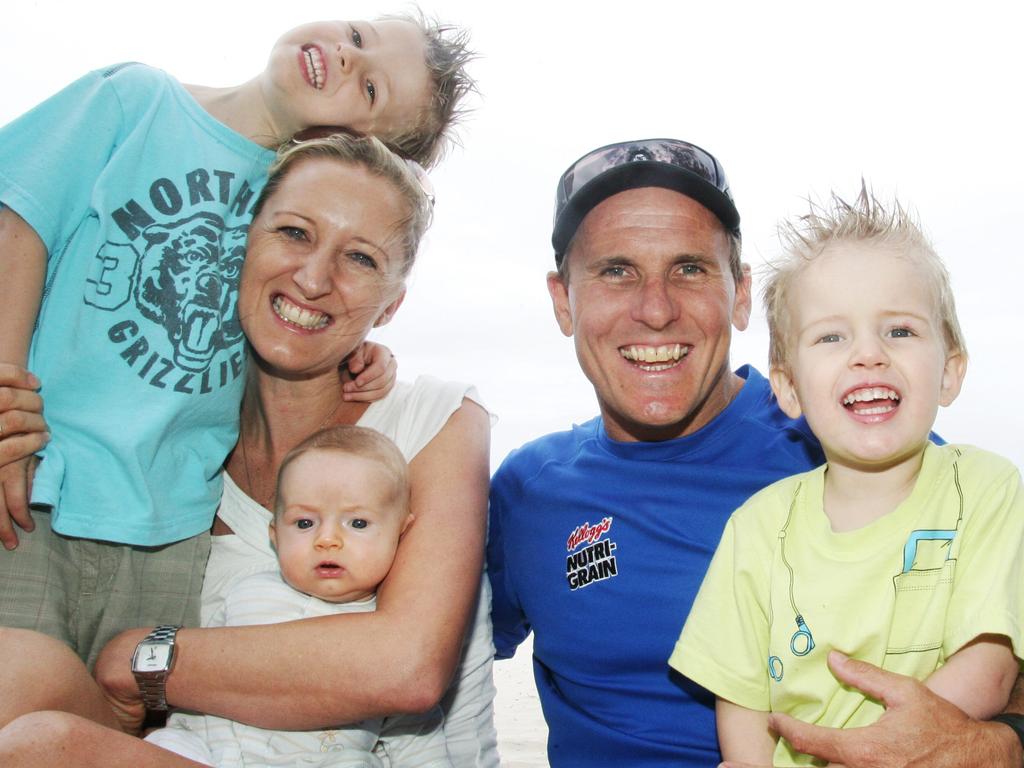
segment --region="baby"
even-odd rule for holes
[[[951,404],[960,391],[968,361],[946,270],[921,231],[898,204],[888,211],[865,189],[853,205],[837,198],[783,229],[788,251],[763,290],[771,335],[771,384],[781,409],[792,418],[804,416],[823,448],[828,463],[816,470],[779,481],[751,498],[730,520],[669,664],[716,695],[718,733],[724,759],[755,765],[793,766],[815,764],[769,731],[768,712],[784,712],[807,722],[837,727],[857,727],[873,722],[883,713],[882,704],[836,682],[825,663],[830,648],[918,679],[973,717],[987,719],[1005,707],[1024,649],[1020,618],[1024,613],[1024,498],[1018,469],[1002,458],[969,446],[935,445],[928,440],[938,407]]]
[[[0,595],[0,625],[39,630],[67,642],[90,666],[107,640],[128,626],[197,623],[200,577],[209,549],[208,534],[221,492],[220,468],[236,441],[247,351],[236,308],[249,223],[277,146],[293,136],[339,127],[377,136],[404,155],[428,165],[438,159],[462,98],[473,86],[464,69],[469,58],[465,32],[415,17],[389,17],[372,21],[321,21],[292,29],[275,42],[264,70],[241,85],[221,88],[181,84],[168,74],[138,63],[120,64],[88,74],[0,130],[0,361],[31,369],[41,383],[50,440],[33,475],[27,456],[0,468],[0,542],[9,552],[0,550],[0,582],[13,586]],[[371,355],[359,350],[347,364],[354,380],[344,383],[344,399],[375,400],[389,353],[367,368]],[[161,573],[146,585],[125,573]],[[49,511],[30,517],[25,497],[30,486],[32,507]],[[91,584],[109,585],[95,595]]]
[[[244,575],[231,587],[220,612],[212,618],[208,626],[234,626],[274,623],[345,612],[374,611],[376,590],[390,570],[401,535],[414,519],[409,510],[408,468],[401,452],[390,440],[372,429],[341,425],[318,432],[291,451],[282,462],[278,478],[278,498],[269,533],[281,569]],[[166,728],[150,733],[148,740],[201,763],[219,766],[266,765],[383,766],[382,755],[391,765],[450,767],[442,729],[442,714],[438,708],[424,715],[392,717],[312,732],[266,730],[209,715],[174,713]],[[311,674],[315,674],[315,653],[311,653]]]

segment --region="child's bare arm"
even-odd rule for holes
[[[722,755],[724,760],[750,766],[762,766],[770,768],[777,740],[769,727],[769,713],[749,709],[720,698],[716,698],[716,712],[717,732]]]
[[[25,366],[32,333],[40,303],[46,267],[46,248],[32,227],[10,208],[2,207],[0,211],[0,272],[5,276],[0,286],[0,361]]]
[[[966,645],[950,657],[943,667],[932,673],[925,682],[928,688],[954,704],[971,717],[981,720],[986,720],[1003,711],[1018,675],[1019,665],[1013,653],[1008,639],[1000,635],[981,635]]]
[[[45,441],[45,424],[34,406],[42,403],[35,397],[14,392],[18,370],[25,367],[34,324],[39,310],[46,267],[46,248],[32,227],[10,208],[0,208],[0,282],[0,363],[12,364],[15,375],[7,385],[9,405],[0,423],[4,430],[0,437],[0,443],[18,439],[20,444],[7,443],[8,462],[0,467],[0,543],[10,550],[18,544],[14,524],[31,531],[32,523],[28,510],[30,459],[22,449],[20,436],[31,432],[27,442],[36,443],[36,451]]]

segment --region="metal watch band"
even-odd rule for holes
[[[163,711],[167,709],[166,692],[166,680],[169,670],[165,670],[158,673],[135,673],[136,681],[139,687],[143,702],[147,710]],[[173,647],[180,625],[160,625],[153,629],[140,643],[164,643]]]
[[[178,631],[182,625],[161,625],[156,627],[144,638],[143,642],[160,642],[167,641],[169,645],[173,645]]]
[[[1024,714],[1010,713],[1004,713],[993,716],[991,720],[1003,723],[1008,726],[1014,731],[1024,748]]]

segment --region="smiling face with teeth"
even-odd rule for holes
[[[403,275],[406,264],[402,223],[409,215],[408,206],[391,183],[358,165],[334,159],[313,157],[300,160],[291,167],[252,223],[239,291],[239,317],[259,367],[290,379],[322,376],[336,380],[338,366],[365,338],[372,328],[388,322],[404,297]]]
[[[921,457],[939,405],[949,405],[959,392],[967,364],[963,354],[948,352],[935,294],[928,280],[922,278],[914,256],[895,246],[861,241],[839,242],[829,245],[794,276],[789,301],[787,366],[772,369],[771,382],[783,410],[792,417],[803,415],[822,444],[829,462],[862,469],[882,469]]]
[[[315,127],[342,127],[385,139],[411,129],[428,108],[432,90],[431,79],[426,66],[426,41],[422,31],[414,24],[400,20],[373,21],[324,21],[307,24],[289,31],[275,43],[267,68],[258,82],[276,135],[285,138],[305,129]]]
[[[658,441],[690,434],[708,423],[726,407],[743,383],[728,367],[732,328],[745,329],[750,313],[749,272],[738,285],[729,268],[730,242],[724,227],[708,209],[678,192],[656,187],[630,189],[607,198],[585,216],[566,254],[567,278],[551,272],[547,281],[559,326],[566,335],[573,336],[580,367],[594,386],[608,436],[621,441]]]
[[[284,580],[297,590],[330,602],[348,602],[365,599],[372,596],[391,568],[401,535],[411,521],[407,499],[396,493],[396,480],[382,462],[365,456],[332,449],[313,449],[294,459],[282,474],[279,490],[279,502],[270,533]]]

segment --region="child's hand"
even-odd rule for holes
[[[33,455],[49,441],[47,426],[42,416],[43,402],[38,392],[39,382],[33,374],[17,365],[0,363],[0,542],[8,550],[16,548],[18,541],[15,525],[29,532],[35,527],[28,509],[32,480],[37,461]]]
[[[34,531],[34,524],[29,509],[34,472],[38,462],[38,457],[30,456],[0,468],[0,542],[8,551],[17,548],[18,540],[15,524],[26,532]]]
[[[354,379],[343,385],[343,399],[347,401],[368,402],[379,400],[386,396],[394,386],[397,373],[397,361],[390,349],[382,345],[371,342],[365,342],[354,351],[347,361],[347,368]]]

